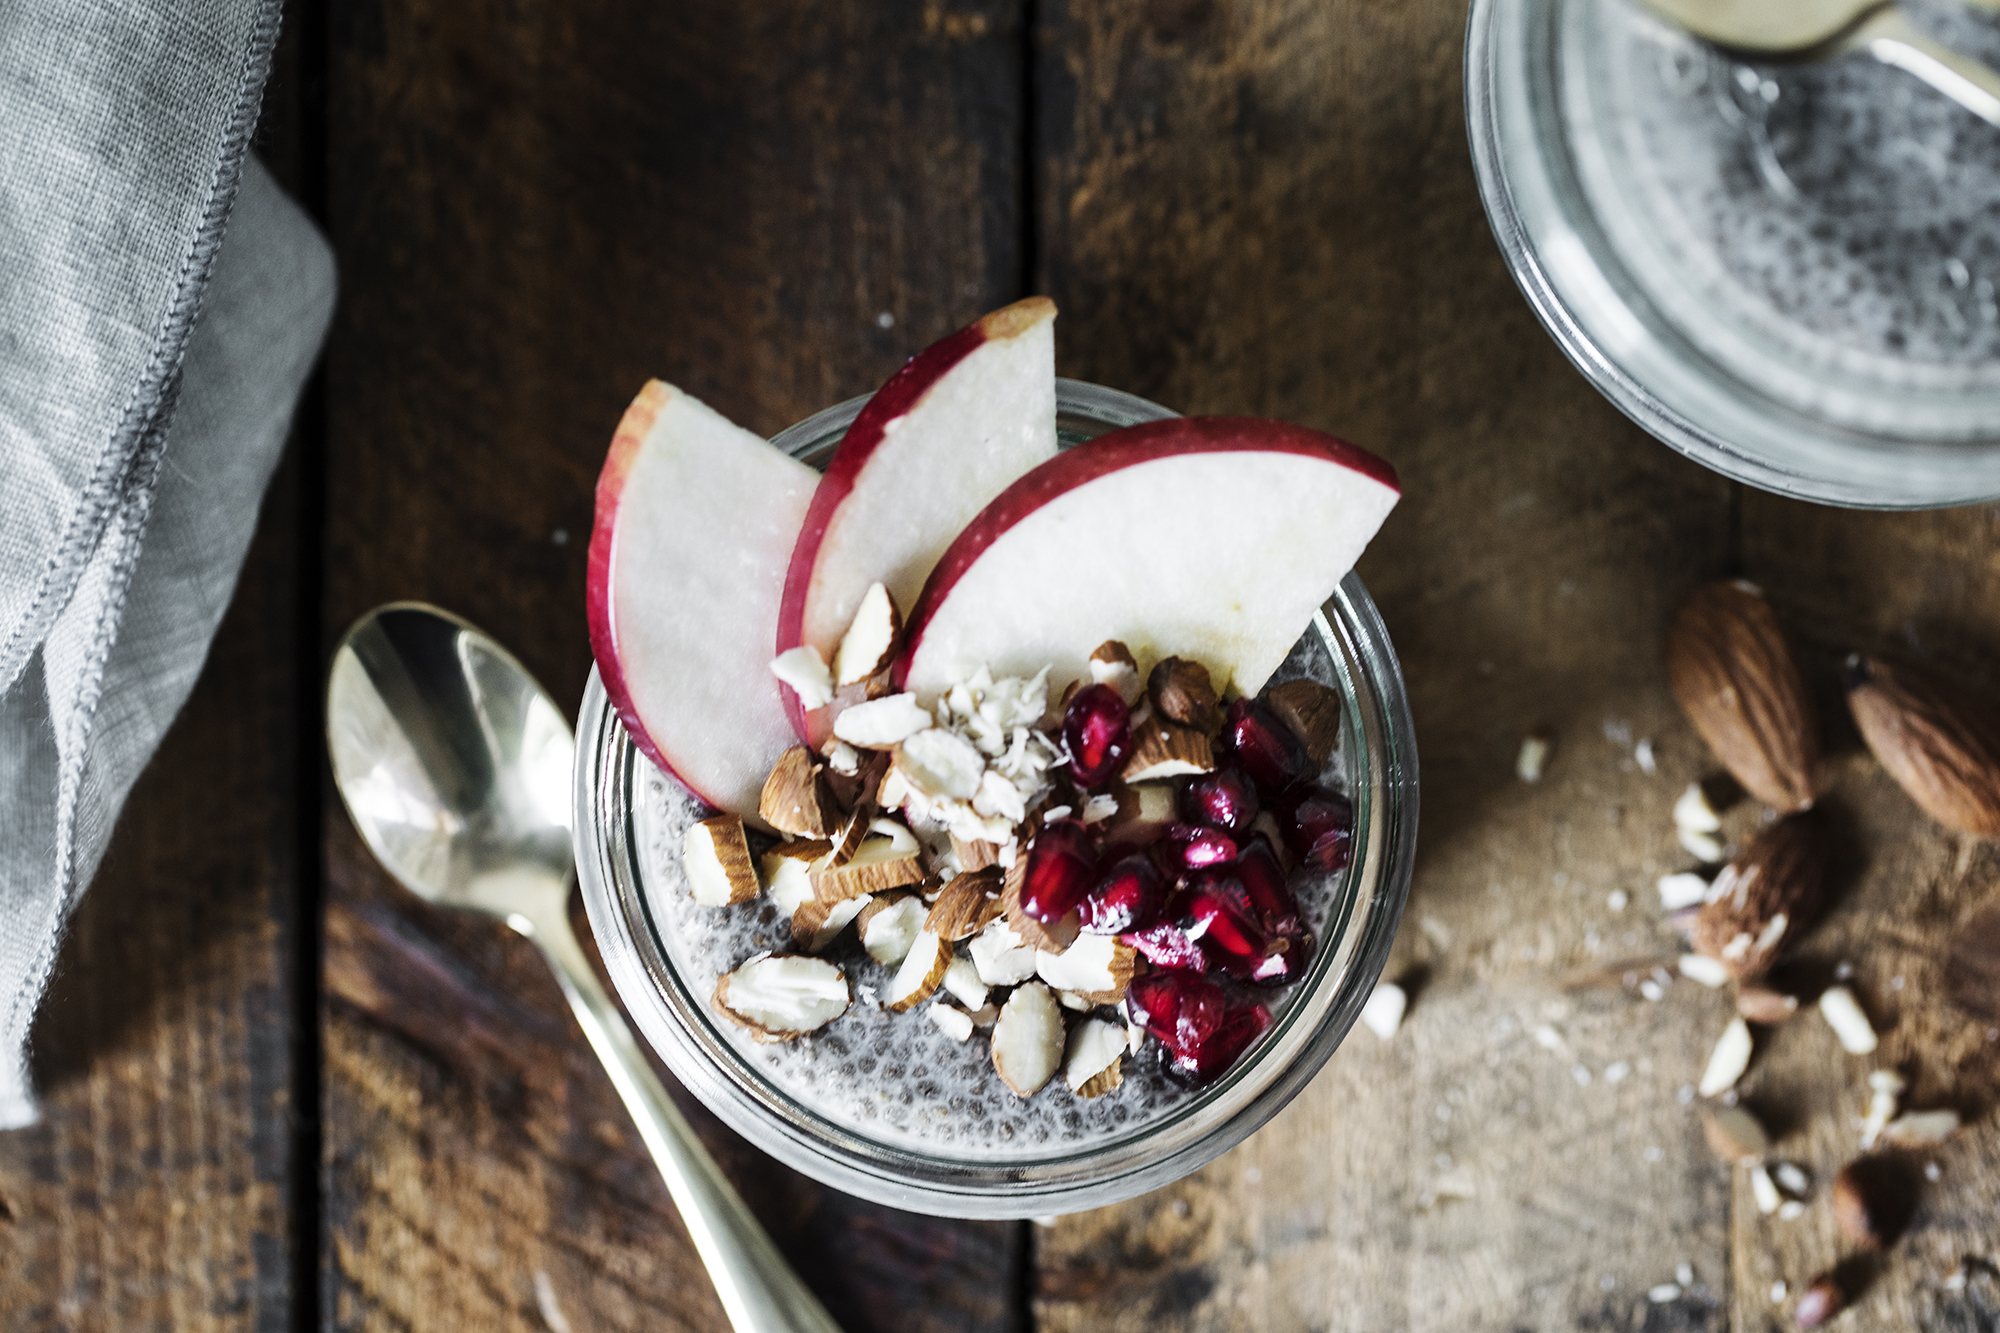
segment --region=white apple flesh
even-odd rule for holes
[[[762,785],[778,759],[795,741],[779,683],[770,670],[783,579],[818,477],[808,468],[674,387],[652,380],[622,418],[600,475],[588,565],[587,598],[592,647],[605,689],[638,748],[710,805],[763,826],[757,815]]]
[[[1072,680],[1089,680],[1089,654],[1108,639],[1122,640],[1141,659],[1174,654],[1206,664],[1219,687],[1227,680],[1246,696],[1259,691],[1348,571],[1400,496],[1394,472],[1383,460],[1326,434],[1276,421],[1215,417],[1152,422],[1115,431],[1061,454],[1009,486],[954,540],[913,605],[894,672],[895,687],[929,700],[986,664],[995,676],[1032,673],[1048,663],[1052,699]]]
[[[848,429],[815,492],[789,564],[774,652],[808,644],[831,663],[871,584],[881,581],[898,607],[912,606],[931,569],[965,524],[1009,484],[1056,453],[1052,301],[1036,296],[998,310],[919,353],[883,385]],[[811,717],[787,691],[787,702],[800,738],[816,746],[829,730],[826,717]]]

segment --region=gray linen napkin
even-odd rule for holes
[[[67,918],[98,865],[121,803],[191,688],[236,580],[262,495],[333,308],[333,265],[323,239],[246,152],[276,31],[278,5],[264,0],[138,0],[124,4],[45,0],[0,8],[0,1129],[34,1121],[24,1048]]]

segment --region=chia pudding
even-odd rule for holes
[[[772,1044],[710,1012],[714,1032],[781,1095],[836,1126],[902,1150],[991,1162],[1047,1157],[1112,1135],[1127,1136],[1185,1107],[1203,1094],[1169,1077],[1160,1043],[1150,1040],[1124,1066],[1123,1082],[1107,1094],[1085,1099],[1058,1085],[1024,1099],[997,1077],[985,1033],[961,1041],[928,1020],[921,1008],[894,1014],[884,1006],[896,968],[872,960],[850,928],[820,955],[844,971],[855,998],[839,1020],[796,1039]],[[767,894],[728,908],[697,904],[680,863],[686,830],[710,812],[682,786],[651,766],[642,766],[634,791],[634,848],[643,892],[664,954],[690,992],[709,996],[723,975],[762,952],[786,953],[794,949],[791,922]],[[1296,869],[1289,880],[1308,928],[1319,937],[1359,889],[1357,866],[1344,865],[1330,872]],[[1340,692],[1332,658],[1316,627],[1297,644],[1273,681],[1313,680]],[[1274,1028],[1313,987],[1323,961],[1316,956],[1301,983],[1273,989],[1226,985],[1232,999],[1256,999],[1270,1010]],[[1317,776],[1321,787],[1348,792],[1356,746],[1351,702],[1343,708],[1339,743]],[[1120,1021],[1123,1004],[1096,1008],[1103,1018]]]

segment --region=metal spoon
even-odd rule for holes
[[[1945,46],[1913,26],[1891,0],[1645,0],[1654,11],[1716,45],[1748,55],[1817,61],[1859,50],[1912,74],[1988,121],[2000,126],[2000,72]],[[1971,0],[1988,9],[2000,8],[2000,0]]]
[[[794,1273],[699,1142],[642,1057],[630,1030],[601,987],[569,925],[567,903],[573,867],[570,794],[575,741],[564,715],[516,659],[464,620],[418,602],[378,607],[351,626],[336,650],[327,681],[327,732],[336,785],[365,842],[401,884],[428,902],[496,915],[539,946],[651,1152],[737,1333],[838,1333],[837,1325]]]

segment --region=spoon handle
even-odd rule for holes
[[[625,1104],[662,1175],[736,1333],[840,1333],[837,1324],[795,1274],[692,1131],[644,1059],[624,1019],[604,991],[572,931],[561,899],[543,920],[514,916],[509,922],[536,942],[546,957],[583,1030]]]
[[[1946,47],[1910,24],[1897,6],[1891,4],[1863,21],[1840,44],[1844,50],[1864,50],[1882,62],[1907,71],[1989,122],[2000,126],[2000,74],[1984,63]]]

